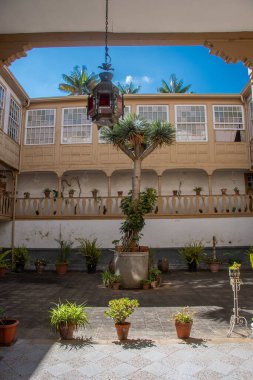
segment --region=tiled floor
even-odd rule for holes
[[[114,291],[101,286],[101,273],[91,275],[79,272],[71,272],[61,278],[51,271],[41,275],[31,272],[20,274],[11,273],[0,281],[0,305],[6,309],[8,315],[19,319],[18,340],[14,346],[0,349],[0,380],[35,379],[45,380],[56,379],[146,379],[233,379],[241,379],[245,380],[253,378],[253,340],[247,337],[250,330],[237,328],[230,339],[226,337],[233,306],[233,297],[227,272],[212,274],[208,272],[191,273],[180,271],[163,275],[163,284],[161,288],[153,290],[124,290]],[[73,342],[59,342],[57,336],[50,329],[48,321],[48,311],[53,302],[60,300],[87,301],[90,324],[87,329],[78,331]],[[124,296],[139,299],[140,306],[129,319],[132,323],[128,341],[121,343],[117,341],[113,322],[102,315],[110,299]],[[187,305],[196,312],[190,341],[186,342],[177,340],[171,316],[178,308]],[[241,307],[241,313],[249,322],[253,315],[253,271],[242,272],[242,285],[239,294],[239,303]]]

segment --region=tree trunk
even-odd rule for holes
[[[134,167],[132,181],[132,189],[133,195],[132,195],[134,200],[137,200],[139,197],[141,181],[141,159],[138,159],[134,160]]]

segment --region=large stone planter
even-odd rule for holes
[[[148,270],[149,252],[120,252],[114,251],[115,274],[122,276],[121,277],[121,284],[123,288],[141,288],[140,281],[148,278]]]

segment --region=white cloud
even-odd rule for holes
[[[145,76],[142,77],[141,80],[146,83],[151,83],[152,79],[151,81],[151,78],[145,75]]]
[[[134,82],[134,80],[133,76],[129,75],[127,75],[125,81],[126,84],[131,84],[129,83]]]

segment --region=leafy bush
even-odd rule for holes
[[[49,312],[50,316],[50,323],[53,328],[57,331],[59,331],[60,327],[65,325],[74,325],[76,329],[79,327],[83,327],[88,324],[88,320],[87,313],[85,310],[85,304],[83,303],[79,305],[68,301],[65,303],[61,303],[55,304],[55,307],[51,308]]]
[[[125,322],[126,318],[130,316],[139,305],[139,302],[135,299],[131,300],[128,298],[119,298],[121,299],[110,300],[109,303],[109,310],[105,311],[104,315],[109,317],[114,320],[115,323],[122,324]]]
[[[13,255],[14,263],[17,264],[24,264],[28,261],[29,257],[27,248],[24,246],[20,246],[22,247],[17,247],[13,249]]]
[[[9,250],[3,253],[0,253],[0,268],[7,269],[11,267],[11,260],[6,257],[13,251]]]
[[[149,274],[149,280],[152,281],[157,281],[161,273],[161,271],[157,268],[156,267],[152,267],[151,269],[150,267]]]
[[[84,257],[85,255],[87,265],[96,266],[98,263],[101,257],[101,250],[97,245],[97,238],[92,239],[94,240],[85,239],[79,238],[81,239],[76,239],[79,241],[80,245],[79,250],[80,248],[80,252]]]
[[[204,247],[201,242],[193,242],[195,243],[191,243],[180,250],[179,251],[179,252],[183,258],[188,264],[195,263],[198,267],[200,263],[204,258],[205,256]]]
[[[176,322],[181,323],[191,323],[189,322],[193,321],[193,317],[194,313],[189,311],[189,307],[188,306],[183,308],[179,311],[173,315],[173,318]]]

